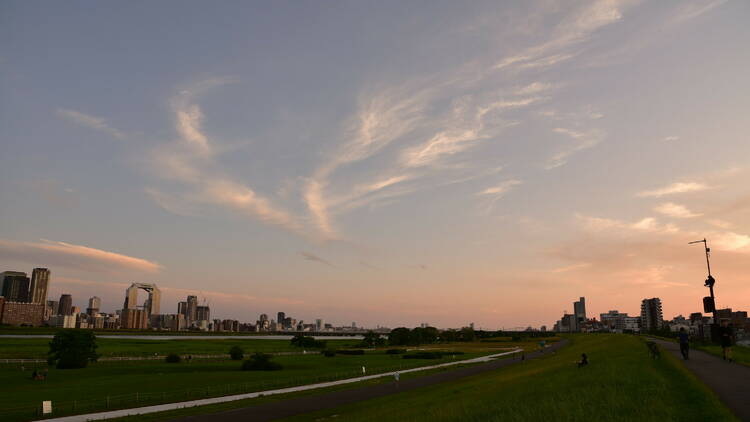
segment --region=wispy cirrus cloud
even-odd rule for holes
[[[676,182],[669,185],[657,189],[642,191],[637,194],[638,197],[653,197],[658,198],[664,196],[676,194],[688,193],[702,191],[710,189],[710,186],[704,183],[696,182]]]
[[[180,182],[183,186],[184,191],[178,194],[166,193],[161,190],[151,187],[146,190],[150,197],[166,210],[180,214],[186,214],[190,204],[206,204],[220,206],[268,224],[279,226],[291,231],[303,233],[303,226],[297,217],[288,211],[274,204],[272,200],[258,193],[246,184],[227,175],[217,161],[217,149],[202,128],[204,116],[200,107],[196,102],[196,97],[211,88],[233,82],[232,79],[213,78],[199,83],[188,89],[183,90],[171,101],[175,115],[175,128],[179,136],[178,141],[155,149],[152,153],[153,168],[156,173],[167,180]]]
[[[654,208],[655,211],[668,216],[676,218],[693,218],[698,217],[704,215],[699,213],[695,213],[691,211],[686,207],[682,205],[671,202],[668,202],[660,204]]]
[[[572,142],[550,157],[545,165],[545,169],[550,170],[567,164],[569,158],[576,153],[588,149],[592,148],[600,143],[603,138],[603,132],[597,129],[593,129],[583,132],[567,128],[558,127],[553,129],[553,132],[564,135],[572,139]]]
[[[122,140],[127,137],[125,133],[109,125],[106,119],[88,114],[75,110],[63,108],[57,108],[56,113],[60,116],[65,118],[68,120],[88,128],[98,130],[107,133],[113,137]]]
[[[81,269],[93,272],[107,273],[125,271],[135,271],[149,273],[156,273],[163,269],[161,265],[153,261],[85,246],[62,242],[43,239],[39,242],[22,242],[0,239],[0,255],[10,259],[15,259],[36,264],[43,262],[49,266],[57,266],[69,268]]]

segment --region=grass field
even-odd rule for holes
[[[292,421],[383,421],[387,420],[410,421],[603,421],[733,421],[737,420],[718,400],[714,394],[698,381],[668,353],[664,353],[661,360],[651,360],[641,339],[627,335],[573,335],[571,344],[553,355],[493,372],[446,384],[442,384],[288,419]],[[583,351],[589,356],[590,366],[578,369],[574,363]]]
[[[315,352],[306,355],[278,356],[273,359],[284,366],[284,370],[272,372],[239,371],[240,362],[225,359],[213,360],[195,360],[189,363],[169,364],[162,361],[123,361],[93,363],[87,369],[68,370],[50,369],[47,381],[30,380],[32,368],[46,365],[27,365],[24,371],[17,365],[6,365],[0,369],[0,412],[4,421],[31,420],[42,400],[52,400],[56,412],[66,414],[91,412],[117,408],[122,408],[263,390],[351,377],[361,375],[361,367],[365,365],[368,374],[428,365],[503,351],[514,344],[490,345],[476,343],[447,345],[427,346],[423,348],[462,351],[463,355],[447,356],[442,359],[402,359],[401,355],[387,355],[383,350],[371,351],[362,356],[350,355],[327,358]],[[187,340],[145,341],[100,339],[101,348],[114,354],[145,354],[175,352],[188,354],[211,353],[225,353],[231,345],[240,344],[249,352],[258,350],[271,351],[300,350],[291,348],[288,341],[262,340]],[[41,345],[27,339],[15,342],[13,346],[2,345],[6,348],[17,348],[20,357],[29,357],[29,353],[39,353]],[[335,340],[328,344],[342,346],[351,345],[352,341]],[[534,347],[530,341],[522,344],[529,349]]]

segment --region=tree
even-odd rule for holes
[[[99,356],[96,352],[97,347],[96,338],[93,332],[88,330],[72,329],[65,329],[57,332],[52,340],[49,344],[50,348],[48,354],[48,364],[55,365],[59,369],[85,368],[89,362],[96,362]]]
[[[271,361],[272,357],[271,355],[262,353],[260,352],[256,352],[248,359],[243,362],[241,366],[241,370],[263,370],[267,371],[278,370],[282,369],[282,367],[279,363]]]
[[[471,328],[467,327],[461,329],[459,333],[459,337],[460,341],[469,342],[475,341],[476,339],[476,335],[475,331]]]
[[[405,327],[394,328],[389,334],[388,337],[388,341],[390,345],[408,345],[410,341],[410,330]]]
[[[385,340],[381,336],[381,335],[372,331],[368,331],[365,335],[361,343],[362,347],[372,347],[381,346],[385,344]]]
[[[325,348],[326,342],[322,340],[317,340],[313,337],[309,336],[305,336],[301,334],[296,334],[291,340],[291,345],[302,348]]]
[[[242,360],[244,356],[244,352],[242,348],[238,346],[234,345],[236,346],[231,347],[229,351],[229,354],[232,360]]]

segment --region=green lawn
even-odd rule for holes
[[[675,359],[665,352],[660,360],[650,359],[642,339],[626,335],[579,335],[570,337],[572,343],[553,355],[485,374],[333,409],[294,417],[289,421],[478,421],[660,421],[737,421],[709,389],[698,381]],[[583,351],[589,355],[590,365],[579,369],[574,363]]]
[[[50,369],[47,381],[31,381],[31,369],[22,370],[17,366],[10,366],[0,369],[0,412],[4,421],[29,420],[35,416],[35,410],[43,400],[52,400],[55,410],[66,414],[99,411],[109,408],[122,408],[263,390],[351,377],[361,375],[361,367],[365,366],[368,374],[475,357],[488,352],[469,352],[463,355],[435,360],[413,359],[402,359],[401,355],[388,355],[379,350],[359,356],[347,355],[328,358],[317,353],[289,356],[278,356],[273,359],[282,364],[284,370],[271,372],[239,371],[240,362],[225,360],[195,360],[190,363],[170,364],[160,361],[108,362],[92,363],[87,369],[63,370]],[[262,345],[274,341],[256,340]],[[199,345],[210,341],[196,341]]]
[[[748,347],[736,345],[732,347],[732,356],[734,361],[741,364],[745,365],[750,366],[750,348]],[[718,345],[712,344],[701,344],[692,346],[696,349],[701,350],[721,358],[723,354],[722,348]]]

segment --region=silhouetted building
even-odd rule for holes
[[[57,315],[72,315],[73,308],[72,301],[72,296],[69,294],[62,294],[60,298],[57,313]]]
[[[187,298],[187,310],[188,316],[187,314],[188,325],[197,320],[197,311],[198,303],[197,296],[189,295]]]
[[[45,304],[47,297],[50,278],[51,273],[49,269],[45,268],[34,268],[32,274],[29,290],[29,302],[37,304]]]
[[[580,297],[579,301],[574,303],[574,313],[576,317],[578,326],[580,327],[587,320],[586,316],[585,301],[585,297]]]
[[[277,318],[278,328],[281,329],[285,329],[286,327],[284,324],[286,317],[285,312],[278,312],[277,314]]]
[[[8,302],[28,302],[30,281],[25,272],[8,271],[0,273],[0,277],[2,280],[2,286],[0,293]]]
[[[641,306],[641,313],[640,322],[641,330],[647,332],[661,329],[663,326],[663,317],[661,300],[658,298],[653,298],[649,299],[643,299]]]
[[[206,322],[210,321],[210,310],[209,306],[205,305],[203,306],[197,306],[196,311],[196,321],[206,321]]]
[[[178,312],[176,313],[183,315],[184,318],[187,322],[189,315],[188,311],[187,302],[185,301],[180,301],[182,302],[178,302]]]

